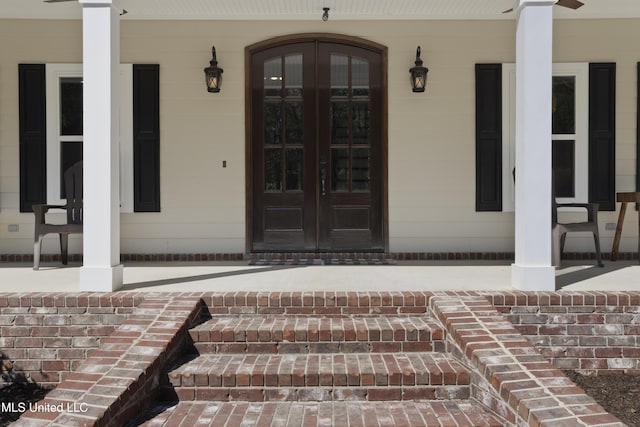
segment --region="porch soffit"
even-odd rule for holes
[[[502,11],[513,6],[514,0],[121,0],[123,6],[129,13],[123,16],[123,20],[309,20],[320,20],[323,7],[330,7],[330,21],[348,20],[469,19],[475,20],[516,19],[514,14],[501,14]],[[81,19],[81,6],[75,1],[51,4],[38,0],[2,0],[0,11],[0,19]],[[560,19],[625,18],[640,18],[640,2],[636,0],[582,0],[586,5],[576,11],[560,7],[554,8],[555,18]]]

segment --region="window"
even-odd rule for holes
[[[47,153],[47,204],[64,204],[65,193],[62,178],[65,170],[76,162],[82,159],[83,151],[83,109],[82,64],[46,64],[46,71]],[[133,212],[133,136],[130,131],[133,127],[133,68],[131,64],[121,65],[120,74],[120,188],[121,212]]]
[[[552,162],[554,190],[559,203],[588,202],[588,114],[589,66],[585,63],[553,64],[553,84],[551,112],[552,118]],[[515,165],[515,64],[503,64],[503,170],[503,211],[514,211],[515,188],[513,176]]]

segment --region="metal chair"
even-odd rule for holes
[[[59,234],[62,264],[67,266],[68,260],[68,234],[79,234],[83,232],[83,183],[82,179],[83,169],[82,161],[76,163],[64,172],[64,179],[67,203],[64,205],[53,205],[41,204],[33,205],[33,211],[35,215],[34,254],[34,260],[33,269],[38,270],[39,266],[42,240],[44,236],[51,233],[55,233]],[[67,215],[65,224],[50,224],[46,223],[45,215],[51,209],[62,209],[66,210]]]

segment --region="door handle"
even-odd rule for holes
[[[325,185],[326,183],[326,169],[324,168],[322,168],[320,172],[321,189],[321,193],[323,196],[326,195]]]
[[[326,165],[327,164],[325,156],[321,156],[320,159],[320,177],[321,191],[321,195],[324,196],[326,195],[326,187],[325,189],[327,176]]]

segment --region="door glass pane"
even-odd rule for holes
[[[303,77],[302,54],[297,54],[293,55],[289,55],[285,57],[285,97],[298,97],[302,96],[302,83]]]
[[[264,62],[264,91],[266,97],[281,97],[282,79],[283,79],[282,72],[282,61],[280,57],[278,57]]]
[[[349,144],[349,133],[348,129],[349,123],[349,102],[331,102],[331,143],[334,144]]]
[[[349,150],[346,148],[332,148],[331,169],[331,187],[334,192],[349,192]]]
[[[83,91],[82,78],[60,78],[60,134],[66,136],[83,134]]]
[[[281,144],[281,129],[282,125],[281,110],[281,105],[279,102],[275,103],[271,102],[272,103],[264,103],[264,145]]]
[[[264,158],[264,165],[265,175],[264,179],[265,187],[265,191],[282,191],[282,161],[281,157],[282,153],[282,149],[265,149]]]
[[[554,76],[553,81],[552,114],[552,134],[575,134],[575,76]]]
[[[331,61],[331,84],[330,82],[331,90],[331,96],[348,96],[349,94],[348,87],[349,89],[349,60],[348,56],[335,54],[331,54],[330,63]]]
[[[302,144],[304,134],[303,125],[304,127],[303,118],[303,102],[286,102],[286,144]]]
[[[64,180],[64,172],[77,162],[83,160],[83,143],[80,141],[61,141],[60,164],[60,198],[66,198],[66,192]]]
[[[299,191],[303,190],[303,149],[288,149],[286,158],[286,191]]]
[[[355,192],[364,192],[369,191],[369,148],[354,148],[351,152],[351,189]]]
[[[370,176],[369,171],[370,169],[369,148],[354,148],[352,151],[352,191],[357,192],[365,192],[369,190],[369,186]]]
[[[557,197],[575,197],[575,141],[569,140],[554,140],[552,146],[552,163],[554,186],[554,195]]]
[[[352,144],[368,144],[369,142],[370,114],[368,102],[352,102]]]
[[[357,97],[364,96],[369,96],[369,65],[368,61],[361,59],[353,57],[352,60],[352,80],[353,96]]]

